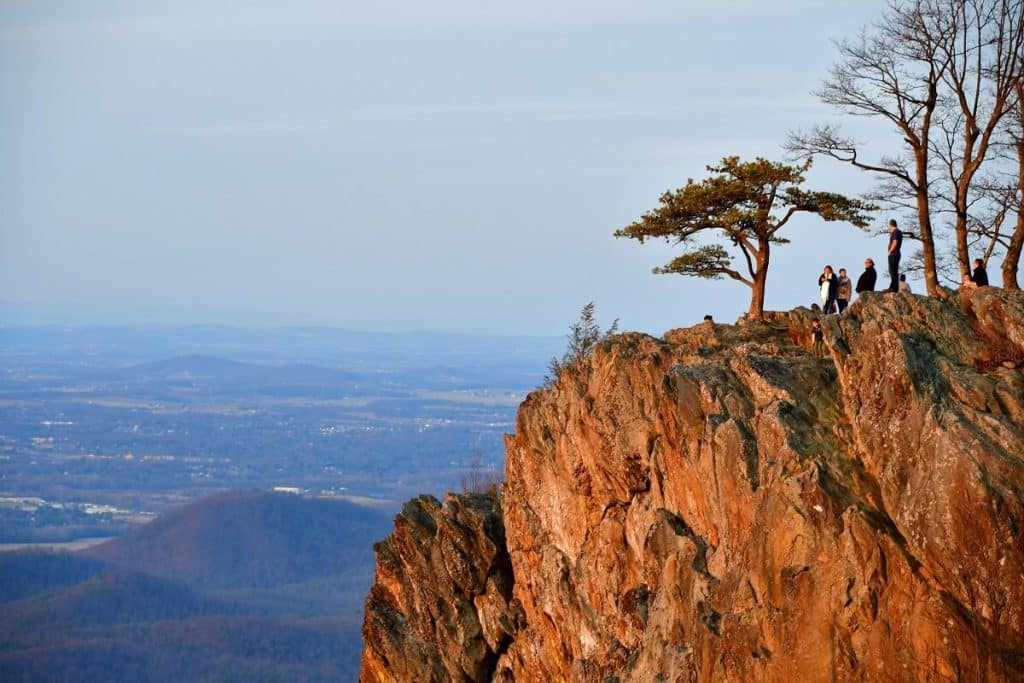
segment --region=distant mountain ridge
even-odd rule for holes
[[[390,521],[388,516],[368,508],[343,501],[304,498],[296,495],[253,490],[227,492],[211,496],[168,513],[124,536],[87,549],[84,555],[121,567],[210,588],[260,587],[302,581],[321,576],[344,573],[358,566],[372,566],[372,544],[386,534]]]
[[[562,336],[494,335],[429,332],[365,332],[325,327],[247,328],[207,325],[120,325],[20,325],[0,323],[0,347],[18,353],[72,356],[85,352],[103,357],[118,357],[127,362],[147,362],[163,358],[193,355],[227,356],[248,362],[269,363],[301,361],[321,365],[359,369],[378,367],[410,368],[436,364],[473,365],[512,364],[543,368],[549,358],[565,345]]]
[[[237,490],[220,493],[185,505],[120,538],[75,554],[22,550],[0,554],[0,679],[5,683],[46,681],[179,683],[183,681],[354,681],[360,654],[359,619],[363,596],[373,577],[372,543],[387,534],[389,515],[352,503],[255,490]]]
[[[109,625],[184,618],[212,614],[221,614],[236,611],[213,600],[197,595],[182,583],[162,579],[139,572],[117,570],[101,573],[73,586],[67,587],[43,597],[35,596],[4,605],[3,631],[11,638],[26,631],[73,627]]]
[[[0,604],[6,603],[69,586],[85,581],[107,570],[108,566],[99,560],[73,554],[38,550],[23,550],[11,552],[0,552]]]
[[[401,369],[361,369],[356,371],[310,363],[275,363],[241,361],[215,355],[187,354],[156,360],[103,369],[81,376],[86,381],[139,383],[166,382],[172,384],[206,385],[220,391],[243,391],[256,395],[263,393],[295,392],[299,388],[320,388],[326,391],[341,391],[353,395],[369,393],[380,395],[412,386],[437,390],[474,388],[483,383],[473,368],[460,367],[454,364],[425,364],[421,367]],[[536,378],[508,364],[487,370],[487,380],[522,389],[531,387]]]
[[[124,367],[110,373],[134,378],[156,376],[164,379],[177,377],[214,378],[223,381],[241,381],[253,383],[282,384],[310,383],[316,384],[356,383],[365,378],[366,373],[358,373],[306,363],[292,364],[263,364],[238,361],[218,356],[202,354],[188,354],[157,361],[141,363]]]

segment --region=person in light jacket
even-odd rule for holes
[[[838,312],[842,313],[848,305],[851,297],[852,289],[852,284],[850,280],[847,276],[847,272],[845,268],[840,268],[838,276],[837,303]]]

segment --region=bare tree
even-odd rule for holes
[[[948,58],[940,48],[945,35],[935,35],[921,27],[932,27],[921,19],[928,2],[920,0],[905,3],[894,0],[879,22],[868,29],[863,29],[856,40],[844,40],[837,43],[840,59],[816,94],[825,102],[850,115],[882,118],[892,125],[903,141],[902,154],[867,161],[861,156],[862,143],[843,135],[834,125],[820,125],[810,131],[791,134],[786,148],[800,156],[824,155],[879,176],[882,184],[870,197],[892,208],[910,208],[916,211],[918,221],[916,239],[920,240],[926,287],[929,293],[937,293],[938,285],[935,263],[935,243],[931,218],[931,141],[943,74],[948,65]]]
[[[496,494],[503,480],[503,476],[495,467],[484,467],[482,450],[477,446],[470,453],[467,459],[466,469],[460,476],[460,483],[463,493]]]
[[[936,276],[940,283],[950,287],[956,287],[962,283],[963,279],[959,272],[959,265],[955,246],[950,240],[940,239],[936,241],[935,260]],[[924,273],[924,263],[922,251],[918,249],[901,262],[901,272],[908,273]]]
[[[1017,86],[1015,111],[1011,115],[1004,117],[998,137],[993,139],[991,156],[993,164],[986,164],[987,171],[975,180],[971,188],[972,198],[969,207],[967,231],[967,246],[970,253],[979,253],[985,265],[993,255],[1002,253],[1002,282],[1004,289],[1019,290],[1017,279],[1024,240],[1024,155],[1024,81]]]
[[[975,179],[972,188],[973,199],[969,206],[967,229],[967,246],[970,253],[981,253],[979,257],[986,265],[992,256],[1003,253],[1007,250],[1012,234],[1007,232],[1008,219],[1018,203],[1017,195],[1018,187],[1016,176],[1010,177],[1005,168],[999,168],[998,172],[986,174],[982,177]],[[954,252],[959,270],[959,252],[954,244]]]
[[[1016,181],[1015,194],[1011,200],[1015,199],[1016,224],[1007,245],[1002,267],[1002,278],[1004,288],[1018,290],[1017,276],[1022,252],[1024,248],[1024,82],[1019,81],[1016,87],[1017,102],[1016,115],[1012,117],[1011,132],[1011,142],[1016,154]]]
[[[1024,61],[1024,0],[932,0],[923,4],[920,14],[921,30],[936,37],[939,53],[945,65],[942,75],[943,95],[940,99],[940,114],[937,120],[942,134],[935,137],[933,151],[948,187],[937,195],[949,204],[953,215],[955,243],[961,278],[970,272],[969,236],[985,226],[972,219],[972,207],[994,195],[974,186],[980,169],[996,144],[1002,119],[1017,109],[1018,92]],[[993,213],[985,217],[992,220],[1005,219],[1005,202],[996,200]],[[996,241],[990,241],[983,260],[987,260]]]
[[[970,272],[970,237],[985,220],[1000,218],[998,203],[985,214],[976,209],[992,199],[975,186],[984,162],[1000,143],[1001,121],[1018,108],[1024,58],[1024,0],[892,0],[880,22],[861,32],[857,40],[839,42],[840,61],[833,67],[818,94],[822,100],[847,114],[880,118],[892,124],[902,141],[901,154],[872,161],[862,159],[862,144],[841,134],[836,126],[825,125],[791,135],[787,148],[801,156],[825,155],[877,175],[881,182],[870,197],[891,208],[916,211],[922,263],[927,292],[935,294],[939,283],[936,260],[943,234],[935,229],[935,217],[949,212],[960,277]]]

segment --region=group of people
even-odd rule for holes
[[[853,290],[859,295],[866,291],[874,291],[877,281],[877,275],[872,258],[866,258],[864,263],[865,269],[858,279],[855,289],[848,277],[845,268],[840,268],[837,276],[830,265],[826,265],[818,279],[821,302],[820,310],[826,313],[841,313],[849,304]],[[903,233],[898,229],[896,220],[890,220],[887,253],[890,277],[889,292],[911,291],[904,274],[899,274]],[[816,303],[811,309],[819,309]]]
[[[822,305],[812,304],[812,310],[828,313],[841,313],[849,304],[851,296],[851,282],[847,275],[845,268],[840,268],[837,276],[830,265],[826,265],[818,279],[818,283]],[[898,228],[896,220],[892,219],[888,223],[889,235],[887,255],[890,280],[888,292],[910,292],[910,286],[907,282],[905,273],[899,272],[903,234]],[[972,263],[972,271],[964,277],[961,289],[984,287],[989,285],[987,273],[983,260],[977,257]],[[860,276],[853,291],[859,295],[866,291],[874,291],[877,280],[874,262],[871,258],[865,258],[865,271]],[[824,333],[819,319],[812,320],[811,337],[813,354],[817,357],[823,357]]]
[[[818,279],[818,284],[820,292],[821,306],[813,304],[812,309],[822,311],[826,313],[841,313],[849,305],[853,291],[859,295],[866,291],[874,291],[877,280],[877,273],[872,259],[866,258],[864,264],[865,268],[854,287],[845,268],[840,268],[837,276],[831,265],[826,265]],[[909,287],[906,283],[904,277],[901,284],[896,285],[904,291],[909,291]]]
[[[847,276],[845,268],[840,268],[837,276],[830,265],[826,265],[818,279],[821,306],[812,303],[812,310],[820,310],[826,313],[841,313],[849,304],[851,297],[851,281]],[[888,292],[911,292],[910,286],[906,279],[906,274],[899,271],[903,233],[899,229],[895,219],[890,219],[888,226],[888,238],[887,255],[890,280]],[[865,269],[858,279],[854,290],[858,295],[866,291],[874,291],[877,280],[877,275],[872,258],[866,258]],[[982,259],[974,259],[972,272],[965,277],[961,288],[974,288],[988,285],[988,277]]]

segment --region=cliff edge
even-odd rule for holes
[[[377,546],[378,566],[364,621],[363,681],[498,681],[1024,680],[1024,293],[986,288],[939,298],[869,293],[840,316],[823,317],[828,357],[816,358],[807,350],[811,313],[800,309],[738,326],[704,324],[654,337],[628,333],[600,343],[587,362],[562,375],[551,388],[531,394],[519,409],[515,434],[506,437],[506,483],[498,502],[479,496],[413,500],[398,517],[395,534]]]

